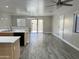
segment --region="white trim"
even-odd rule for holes
[[[78,51],[79,51],[79,48],[65,40],[61,37],[55,34],[51,34],[57,37],[67,44],[69,45]]]

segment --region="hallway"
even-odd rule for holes
[[[31,33],[30,36],[30,43],[25,49],[23,53],[23,57],[22,55],[21,59],[63,59],[65,58],[58,53],[60,52],[56,52],[58,51],[55,49],[54,49],[53,45],[52,41],[53,43],[53,39],[51,34],[47,34],[37,33],[39,34],[35,33]]]

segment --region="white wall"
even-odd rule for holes
[[[10,15],[6,14],[0,14],[0,27],[7,27],[11,26],[11,20]]]
[[[39,19],[43,19],[43,29],[44,33],[51,33],[52,31],[52,21],[51,23],[52,19],[52,16],[37,16],[39,17],[35,16],[37,17],[33,16],[35,17],[31,16],[11,16],[12,21],[12,25],[15,26],[17,25],[16,20],[16,19],[20,17],[25,18],[27,23],[26,24],[27,27],[31,28],[31,22],[30,24],[31,20],[29,19],[26,18],[34,18]]]
[[[44,22],[43,21],[44,25],[43,23],[43,29],[44,33],[51,33],[52,31],[52,24],[51,20],[52,22],[52,17],[51,16],[47,16],[43,18]]]
[[[54,14],[52,18],[52,34],[54,34],[60,36],[61,36],[59,33],[60,30],[59,29],[60,23],[59,25],[60,19],[60,18],[63,14],[64,18],[64,22],[63,27],[64,25],[63,30],[60,31],[64,32],[61,34],[63,34],[62,38],[66,40],[70,40],[79,39],[79,33],[76,33],[72,30],[74,30],[73,27],[75,26],[73,26],[75,22],[73,21],[75,20],[74,17],[74,13],[77,14],[79,14],[79,7],[76,5],[73,7],[69,7],[71,8],[66,7],[62,7],[59,9],[55,11],[57,12],[54,12]],[[77,2],[77,1],[73,3],[76,4],[77,3]],[[79,4],[79,3],[78,3],[78,4]]]
[[[11,18],[12,24],[13,26],[17,26],[17,19],[25,19],[26,21],[26,27],[30,28],[30,20],[26,18],[28,17],[24,16],[20,16],[12,15]]]

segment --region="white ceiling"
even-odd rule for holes
[[[57,0],[0,0],[0,12],[8,13],[14,15],[24,15],[37,16],[48,15],[52,15],[54,11],[55,12],[57,10],[58,10],[56,6],[48,7],[47,6],[54,4],[55,4],[54,1],[57,2]],[[76,2],[76,1],[79,2],[78,0],[73,0]],[[72,3],[73,3],[74,6],[75,4],[75,3],[71,2]],[[70,7],[66,7],[64,8],[68,8]],[[77,4],[79,4],[78,2]],[[61,8],[63,8],[62,6]],[[52,3],[52,1],[53,1],[53,2]]]

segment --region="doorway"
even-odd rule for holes
[[[31,32],[43,32],[43,19],[32,19],[31,22]]]

